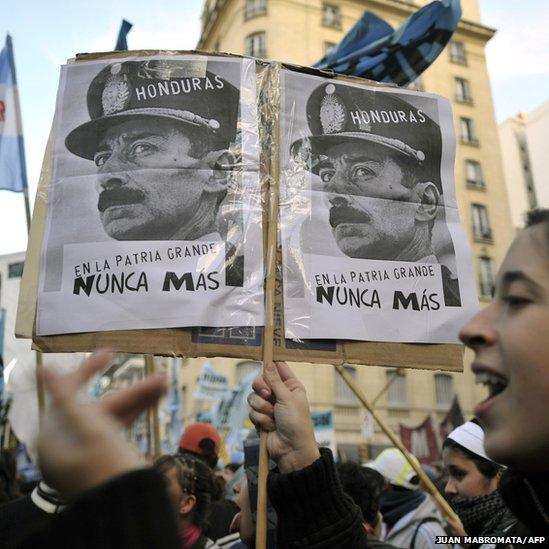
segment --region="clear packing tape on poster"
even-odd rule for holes
[[[289,298],[282,285],[282,273],[286,281],[289,266],[296,274],[295,261],[282,263],[282,257],[289,252],[281,246],[292,241],[303,218],[288,185],[290,171],[295,169],[285,149],[306,132],[306,115],[297,113],[296,108],[303,110],[308,94],[305,90],[298,102],[280,83],[291,78],[309,83],[312,77],[325,86],[332,82],[365,87],[364,80],[323,74],[312,69],[253,60],[257,104],[259,145],[257,190],[247,189],[244,198],[254,203],[261,212],[262,223],[254,215],[254,207],[248,207],[244,216],[249,232],[261,225],[262,241],[245,250],[245,259],[265,265],[266,254],[277,254],[277,274],[275,296],[275,322],[274,360],[337,364],[348,363],[450,370],[462,370],[462,347],[453,343],[432,345],[383,341],[363,341],[324,336],[320,338],[288,337],[292,330],[284,327],[284,300]],[[252,318],[260,318],[261,313],[241,301],[235,300],[232,309],[236,315],[246,311],[248,324],[214,326],[161,327],[141,329],[92,329],[78,333],[48,334],[37,332],[37,306],[44,281],[44,245],[51,213],[52,167],[56,152],[54,135],[63,121],[57,112],[44,160],[38,188],[19,303],[16,331],[18,337],[32,338],[34,348],[44,352],[66,352],[89,351],[101,346],[108,346],[118,351],[173,356],[219,356],[262,360],[263,319],[255,326]],[[250,64],[250,59],[220,54],[209,56],[194,52],[139,51],[79,55],[74,64],[101,61],[110,65],[126,58],[165,59],[164,70],[172,58],[195,56],[200,61],[215,59],[242,60]],[[279,241],[275,247],[266,241],[268,223],[274,222],[269,197],[275,184],[281,189],[280,206],[282,221],[279,225]],[[341,109],[325,100],[322,117],[326,126],[337,124],[342,115]],[[115,70],[113,86],[100,99],[108,104],[119,96]],[[295,283],[306,278],[304,267],[299,277],[293,276],[290,300],[295,296]],[[256,302],[264,298],[257,284],[248,296]],[[88,161],[88,171],[91,177],[99,167]],[[236,238],[234,246],[238,252],[245,238]],[[297,178],[312,178],[306,168]],[[241,101],[238,127],[242,131],[242,105]],[[345,262],[346,258],[336,253],[335,262]],[[79,101],[85,104],[86,98],[84,89]],[[368,88],[379,87],[377,83],[367,82]],[[287,213],[298,210],[300,219]],[[294,321],[299,315],[294,307],[292,313]],[[91,207],[97,217],[97,202]],[[122,87],[121,101],[126,100]],[[299,324],[306,325],[302,315]],[[282,112],[282,104],[289,108]],[[292,257],[299,257],[300,249]],[[285,242],[288,233],[293,236]],[[125,241],[128,246],[136,243]],[[63,315],[62,309],[55,314]],[[69,237],[63,244],[71,242]]]

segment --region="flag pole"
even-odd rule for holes
[[[12,39],[8,33],[6,41],[9,63],[13,80],[13,91],[16,125],[16,130],[20,140],[20,153],[19,157],[21,178],[25,209],[27,235],[30,235],[31,219],[31,213],[27,178],[25,154],[23,135],[23,130],[22,119],[17,81]],[[36,379],[39,419],[43,416],[45,404],[45,397],[43,381],[43,364],[42,353],[36,350]]]
[[[438,506],[444,513],[448,517],[451,522],[458,522],[459,518],[415,459],[392,430],[377,413],[374,408],[367,399],[364,393],[353,379],[349,375],[345,370],[344,366],[336,363],[335,367],[338,373],[365,408],[369,411],[372,416],[391,441],[394,446],[398,448],[435,500]]]

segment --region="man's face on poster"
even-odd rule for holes
[[[418,209],[419,197],[413,182],[408,180],[402,165],[387,147],[379,146],[357,140],[336,144],[326,149],[323,154],[323,159],[317,168],[324,190],[329,193],[330,211],[330,223],[337,244],[341,251],[351,257],[377,259],[394,259],[412,240],[415,230],[415,217]]]
[[[113,126],[106,131],[95,153],[94,161],[98,169],[99,187],[98,209],[103,226],[107,234],[117,240],[167,240],[197,211],[209,177],[207,162],[193,151],[192,135],[183,124],[160,118],[134,118]]]

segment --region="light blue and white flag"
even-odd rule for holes
[[[227,377],[217,372],[214,368],[210,361],[206,361],[203,365],[196,384],[194,395],[194,400],[218,400],[225,396],[229,389],[229,385]]]
[[[16,192],[23,192],[27,186],[27,180],[22,128],[12,44],[11,36],[7,35],[5,46],[0,52],[0,189],[8,190]]]

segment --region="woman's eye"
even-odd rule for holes
[[[520,308],[526,305],[531,302],[531,300],[527,298],[518,296],[509,295],[504,298],[504,300],[508,305],[510,307],[515,309]]]
[[[319,178],[320,176],[322,182],[326,183],[330,181],[333,177],[335,171],[331,169],[324,168],[319,171]]]

